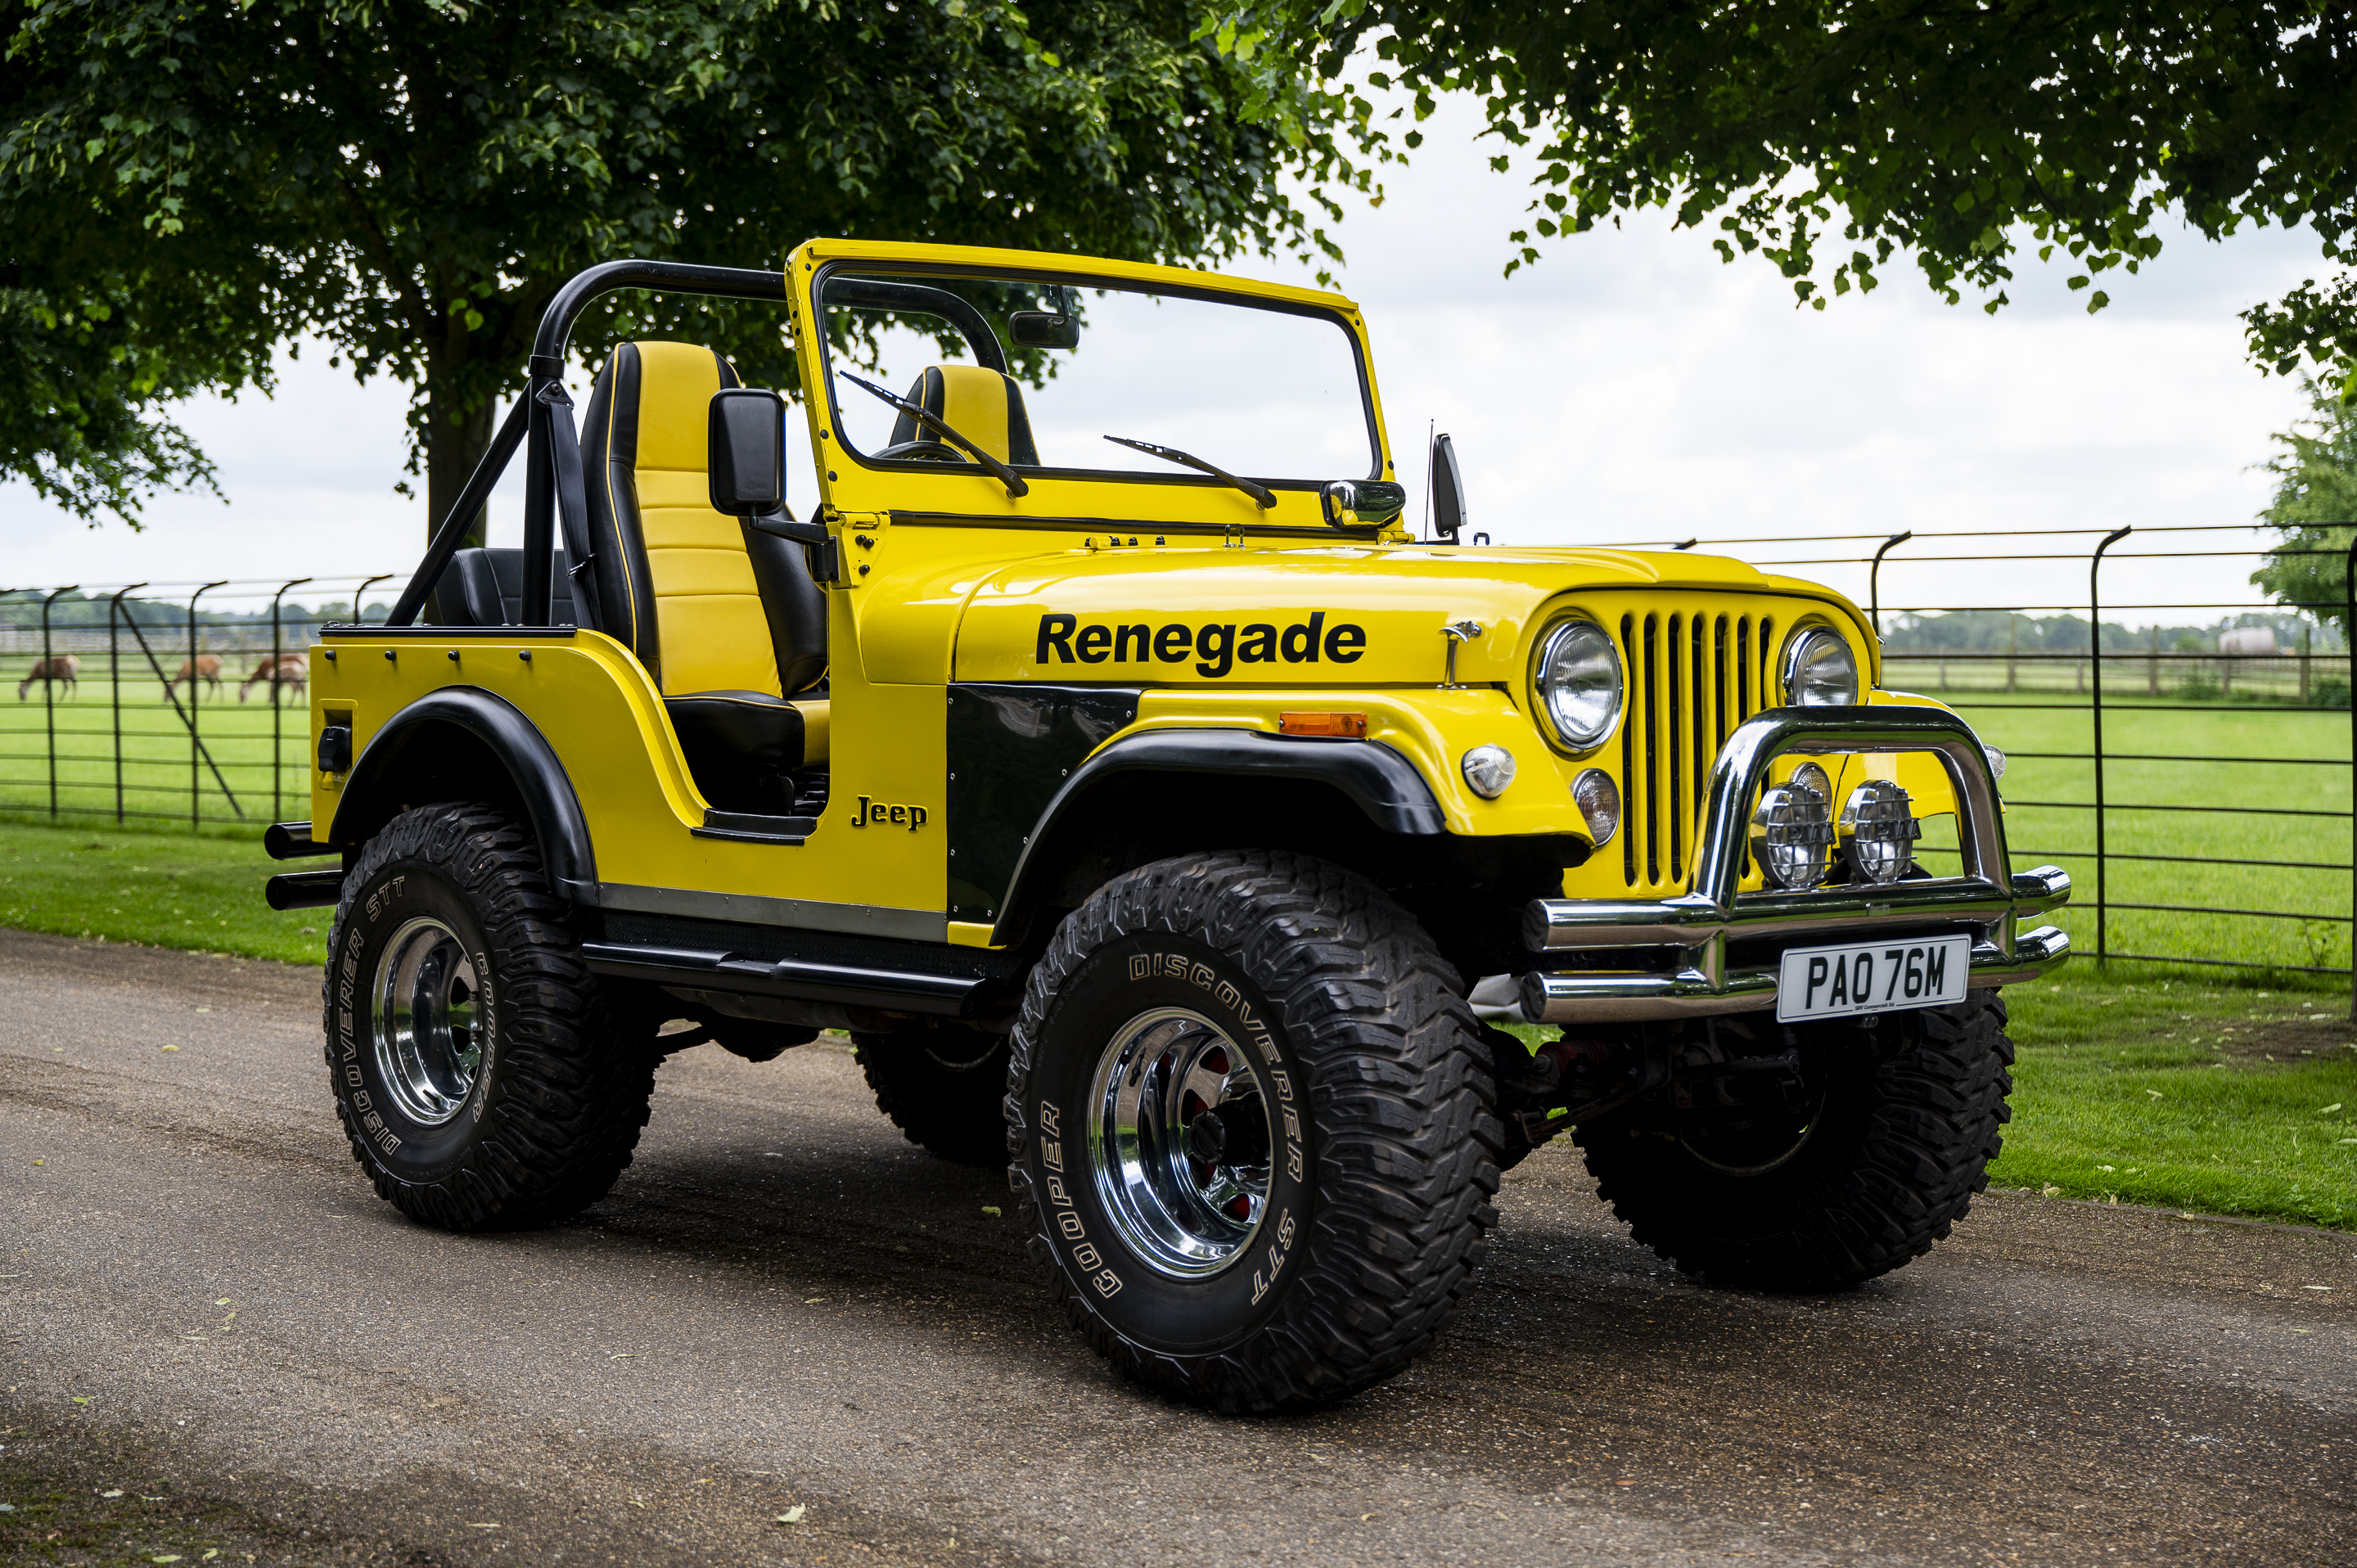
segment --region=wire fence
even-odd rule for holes
[[[2207,966],[2348,975],[2357,928],[2357,717],[2345,628],[2357,622],[2346,586],[2350,552],[2273,549],[2278,562],[2317,554],[2339,596],[2307,603],[2238,592],[2197,600],[2179,587],[2188,562],[2204,563],[2203,582],[2243,582],[2266,551],[2246,526],[1646,541],[1641,547],[1726,553],[1842,587],[1865,605],[1884,639],[1883,684],[1942,697],[2011,759],[2002,788],[2017,867],[2053,861],[2073,871],[2078,900],[2060,916],[2083,955]],[[199,831],[256,830],[308,800],[306,651],[318,623],[384,614],[368,596],[387,576],[0,590],[0,678],[16,682],[16,703],[0,702],[0,812],[61,822],[178,822]],[[1921,846],[1927,865],[1956,854],[1952,831]]]
[[[1763,568],[1830,582],[1867,606],[1883,639],[1883,684],[1941,697],[2010,758],[2002,789],[2015,867],[2056,862],[2074,874],[2075,903],[2055,916],[2083,956],[2350,977],[2357,918],[2357,835],[2352,835],[2357,734],[2346,629],[2357,618],[2347,585],[2357,542],[2346,550],[2266,545],[2237,525],[1663,540],[1642,546],[1737,555]],[[2295,566],[2309,557],[2333,596],[2310,600],[2267,596],[2246,585],[2265,559]],[[1928,865],[1956,854],[1952,831],[1927,837],[1920,851]],[[2212,589],[2185,589],[2189,564]]]
[[[364,577],[0,589],[0,680],[14,686],[15,703],[0,694],[0,811],[61,822],[183,822],[193,830],[264,826],[308,800],[307,651],[318,624],[385,611],[367,595],[390,574]]]

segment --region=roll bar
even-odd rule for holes
[[[522,626],[545,626],[550,620],[555,538],[560,519],[565,526],[576,584],[576,613],[593,623],[595,559],[587,548],[587,510],[578,441],[562,377],[571,330],[590,300],[627,287],[716,296],[783,301],[788,296],[784,272],[706,266],[647,259],[622,259],[587,267],[563,285],[544,312],[535,335],[526,391],[509,413],[387,618],[388,626],[411,625],[520,445],[528,447],[523,596],[519,613]]]

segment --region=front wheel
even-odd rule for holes
[[[436,804],[404,812],[373,838],[346,876],[331,935],[324,991],[327,1060],[337,1105],[354,1155],[381,1196],[417,1221],[454,1231],[511,1229],[552,1223],[599,1199],[629,1163],[648,1114],[656,1052],[627,1036],[583,961],[561,901],[548,892],[532,833],[495,810],[472,804]]]
[[[1031,1196],[1034,1255],[1049,1263],[1065,1316],[1123,1374],[1228,1412],[1301,1408],[1348,1395],[1394,1376],[1426,1349],[1469,1288],[1493,1219],[1499,1128],[1491,1113],[1489,1056],[1454,977],[1415,921],[1367,881],[1331,865],[1287,854],[1232,853],[1158,862],[1114,880],[1066,919],[1031,975],[1013,1044],[1006,1106],[1013,1182]]]
[[[1804,1026],[1799,1052],[1823,1076],[1804,1109],[1730,1122],[1692,1122],[1641,1103],[1577,1127],[1575,1134],[1603,1197],[1641,1242],[1684,1272],[1716,1284],[1803,1292],[1842,1290],[1888,1273],[1931,1250],[1967,1211],[2001,1145],[2014,1051],[2005,1029],[2007,1010],[1995,991],[1984,989],[1950,1008],[1880,1015],[1870,1037],[1846,1025]]]

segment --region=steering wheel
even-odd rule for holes
[[[964,453],[944,442],[929,438],[920,438],[890,446],[876,454],[877,459],[902,459],[971,464],[973,460]]]

